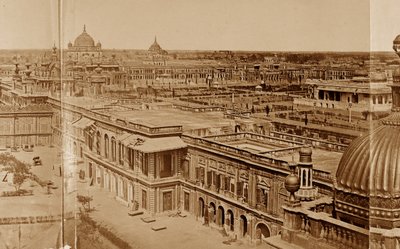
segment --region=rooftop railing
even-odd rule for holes
[[[84,116],[95,121],[110,123],[115,126],[115,125],[119,126],[124,129],[130,130],[137,133],[141,133],[145,135],[165,135],[173,133],[182,133],[182,126],[152,126],[136,123],[128,120],[116,118],[110,114],[106,114],[93,111],[86,108],[81,107],[68,103],[64,102],[61,104],[59,100],[52,98],[50,98],[48,102],[51,104],[59,106],[60,105],[67,110],[79,113]]]

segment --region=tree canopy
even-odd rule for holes
[[[28,177],[30,173],[30,169],[29,164],[26,163],[19,160],[9,153],[3,153],[1,154],[0,155],[0,165],[2,165],[4,170],[8,172],[13,173],[13,183],[16,190],[17,191],[19,191],[21,186]]]

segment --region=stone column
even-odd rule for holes
[[[149,180],[154,180],[155,171],[154,166],[155,168],[155,159],[156,155],[155,153],[152,153],[148,154],[148,166],[147,164],[148,170],[148,176]]]
[[[257,177],[255,174],[254,170],[250,170],[249,175],[248,193],[248,198],[249,198],[248,202],[251,208],[255,208],[256,204],[256,195],[257,181]]]

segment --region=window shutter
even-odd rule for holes
[[[268,192],[266,191],[263,197],[263,203],[267,208],[268,202]]]
[[[212,173],[213,172],[209,171],[207,173],[207,185],[211,185],[212,179]]]
[[[215,171],[212,171],[212,185],[216,186],[217,184],[217,176]]]
[[[196,167],[195,170],[195,178],[196,180],[200,180],[200,168]]]
[[[262,190],[257,188],[256,192],[257,190],[256,197],[256,202],[257,204],[262,203],[263,199],[262,192]]]
[[[241,182],[237,182],[237,195],[242,196],[243,192],[242,189],[243,191],[243,183]]]
[[[219,189],[221,185],[221,175],[220,174],[216,174],[216,188]]]

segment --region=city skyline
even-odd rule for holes
[[[232,1],[223,0],[215,1],[187,1],[175,0],[166,2],[155,0],[144,1],[124,0],[117,5],[107,0],[98,1],[86,0],[62,2],[62,48],[79,35],[86,23],[87,31],[96,41],[100,41],[105,49],[147,49],[156,35],[161,46],[168,50],[236,50],[261,51],[391,51],[390,43],[397,33],[395,25],[386,25],[400,21],[393,8],[394,0],[384,2],[359,0],[345,1],[322,1],[307,0],[297,1],[289,0],[285,1],[267,0],[244,1],[240,0]],[[0,16],[0,28],[3,34],[0,40],[0,49],[38,49],[51,47],[55,41],[58,46],[57,15],[57,1],[40,0],[35,3],[23,0],[12,1],[0,0],[1,5]]]

